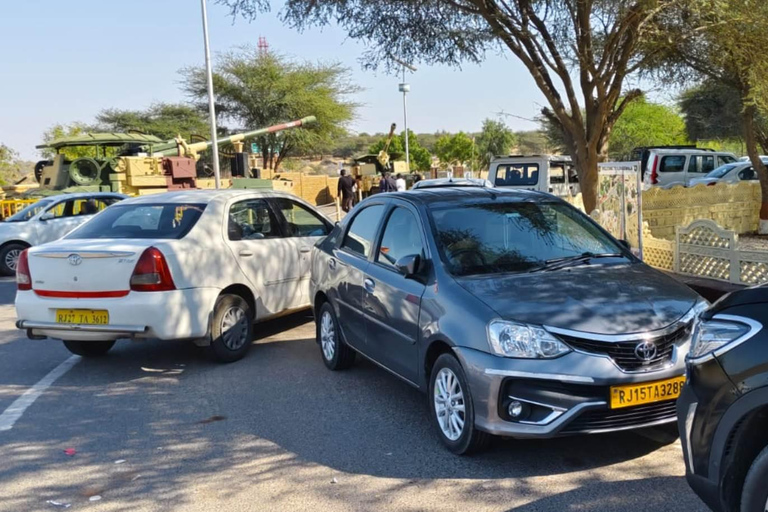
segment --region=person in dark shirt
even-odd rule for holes
[[[341,169],[340,174],[341,176],[338,183],[337,195],[341,198],[341,206],[344,212],[349,212],[353,206],[354,196],[354,191],[356,183],[354,179],[348,175],[346,169]]]

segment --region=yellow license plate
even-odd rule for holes
[[[109,324],[109,315],[107,310],[68,309],[56,309],[56,322],[64,324],[104,325]]]
[[[610,408],[615,409],[670,400],[678,398],[681,392],[685,380],[685,376],[675,377],[675,378],[658,381],[636,384],[620,386],[612,386],[610,389]]]

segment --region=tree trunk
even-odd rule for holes
[[[759,229],[758,233],[762,235],[768,235],[768,168],[761,161],[758,150],[755,129],[755,121],[756,107],[751,104],[745,107],[743,115],[744,134],[747,152],[753,167],[757,171],[761,189],[761,207],[759,217]]]
[[[571,155],[578,174],[580,188],[582,195],[582,199],[586,213],[591,214],[598,206],[598,164],[600,160],[597,151],[591,150],[585,145],[573,151]]]

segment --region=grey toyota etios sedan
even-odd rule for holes
[[[311,291],[322,358],[331,371],[348,368],[358,353],[428,394],[430,415],[444,444],[459,455],[480,449],[491,434],[523,438],[615,431],[675,422],[675,401],[684,381],[684,363],[695,317],[707,304],[688,288],[637,260],[627,248],[572,206],[548,194],[477,187],[447,187],[380,195],[365,200],[312,251]]]

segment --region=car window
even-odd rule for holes
[[[735,168],[739,164],[725,164],[715,169],[706,175],[707,178],[721,178],[725,176],[728,172]]]
[[[416,254],[423,257],[423,245],[419,223],[412,212],[404,208],[399,207],[394,209],[388,220],[384,230],[376,261],[385,265],[394,267],[395,263],[404,256]]]
[[[321,236],[327,235],[329,231],[327,223],[321,220],[320,216],[306,207],[290,199],[284,198],[273,198],[273,202],[281,212],[286,221],[289,236],[296,237]]]
[[[435,227],[435,238],[442,258],[450,272],[457,275],[490,274],[508,272],[526,272],[541,266],[548,261],[576,256],[586,253],[603,254],[621,254],[622,250],[613,240],[598,228],[583,214],[566,205],[544,203],[495,202],[490,203],[433,209],[431,213]]]
[[[757,175],[754,169],[751,166],[739,171],[738,176],[740,180],[758,180]]]
[[[498,186],[533,186],[538,183],[539,169],[538,164],[502,164],[497,167],[495,185]]]
[[[561,166],[550,166],[549,173],[549,178],[550,184],[562,184],[566,183],[565,169]]]
[[[228,235],[229,239],[234,241],[243,240],[253,240],[282,237],[282,233],[279,228],[277,220],[265,199],[250,199],[236,203],[231,206],[228,218]]]
[[[717,158],[721,165],[725,163],[732,163],[737,161],[738,160],[734,157],[729,155],[718,155]]]
[[[23,222],[28,220],[35,216],[42,210],[50,205],[54,201],[45,199],[34,203],[24,208],[6,219],[5,222]]]
[[[359,212],[352,220],[341,247],[367,257],[370,255],[374,237],[385,208],[384,205],[378,204],[366,208]]]
[[[182,239],[195,225],[205,209],[206,204],[175,203],[153,204],[130,204],[117,203],[64,238],[71,239],[97,239],[101,238],[112,239]]]
[[[669,156],[663,156],[660,163],[659,170],[660,173],[675,172],[683,172],[684,168],[685,168],[686,158],[684,155],[671,155]]]

